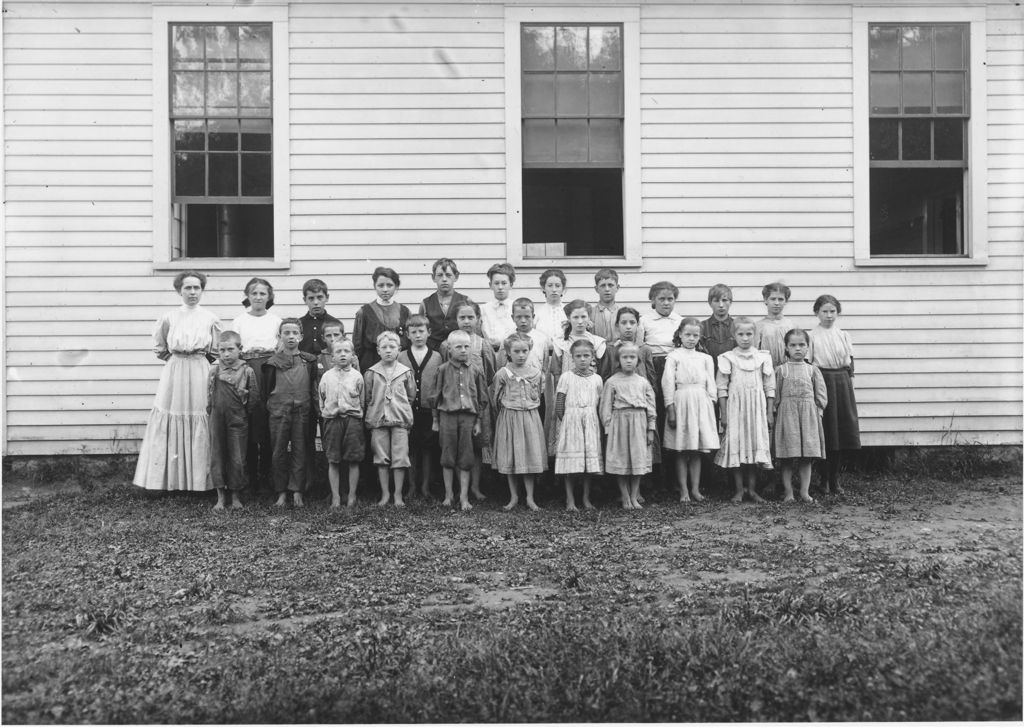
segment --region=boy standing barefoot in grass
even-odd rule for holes
[[[241,338],[235,331],[225,331],[220,334],[217,346],[219,358],[210,369],[208,405],[210,440],[210,479],[217,491],[217,502],[213,510],[224,511],[226,491],[231,491],[231,507],[235,509],[243,507],[237,493],[246,486],[246,454],[248,435],[248,419],[259,400],[259,390],[255,373],[240,357]]]
[[[397,361],[401,339],[395,332],[383,331],[377,338],[377,348],[381,360],[372,366],[365,374],[366,425],[371,431],[371,446],[381,488],[380,506],[386,505],[390,501],[389,482],[389,470],[394,474],[394,502],[397,507],[404,506],[403,493],[405,470],[410,466],[408,433],[413,424],[413,412],[411,403],[417,392],[411,369]]]
[[[365,455],[365,441],[362,424],[363,414],[364,378],[352,367],[355,357],[353,344],[345,339],[332,344],[332,367],[325,372],[321,378],[318,389],[323,425],[323,448],[328,464],[328,473],[332,497],[331,507],[337,509],[341,506],[340,488],[341,463],[345,462],[348,467],[348,494],[346,506],[350,508],[355,505],[359,476],[359,465]]]
[[[433,430],[439,433],[445,492],[444,506],[452,506],[454,472],[458,469],[461,510],[472,509],[468,498],[471,472],[475,462],[473,437],[481,432],[480,416],[485,412],[488,399],[487,387],[482,370],[470,364],[471,339],[468,333],[454,330],[447,339],[450,359],[439,367],[429,399],[433,413]]]
[[[412,371],[417,393],[412,402],[413,414],[413,425],[410,437],[410,448],[414,485],[418,484],[422,496],[428,497],[432,474],[432,465],[436,454],[438,437],[432,426],[434,418],[427,399],[441,362],[440,354],[434,351],[427,345],[429,326],[427,319],[419,315],[409,316],[406,326],[406,334],[410,342],[410,347],[399,354],[399,362],[409,367]]]

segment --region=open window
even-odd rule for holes
[[[155,264],[164,267],[185,266],[199,258],[206,268],[259,267],[285,267],[288,262],[288,239],[287,88],[281,88],[286,36],[282,8],[205,8],[156,8],[154,18],[155,45],[163,64],[155,67],[155,75],[162,71],[166,82],[156,92],[154,210]]]

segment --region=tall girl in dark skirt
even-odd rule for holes
[[[828,402],[823,414],[823,421],[826,451],[827,493],[843,493],[838,483],[838,474],[842,450],[856,450],[861,448],[858,415],[852,380],[854,373],[854,359],[852,342],[848,334],[835,323],[841,311],[841,304],[835,297],[827,294],[817,297],[813,309],[819,320],[819,325],[810,331],[809,361],[819,368],[823,376],[827,392]]]

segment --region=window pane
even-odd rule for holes
[[[902,28],[902,68],[906,70],[920,70],[932,68],[932,59],[931,28],[927,26],[911,26]]]
[[[241,147],[243,151],[272,151],[272,125],[270,119],[264,120],[242,119],[241,124]]]
[[[592,255],[623,256],[622,169],[526,169],[523,173],[523,243],[556,243],[564,246],[566,254],[571,256]]]
[[[939,26],[934,29],[935,53],[935,67],[941,69],[964,69],[964,34],[962,26]]]
[[[587,85],[587,74],[558,74],[556,80],[556,113],[560,116],[571,115],[586,116],[588,112]]]
[[[955,255],[963,253],[963,186],[964,174],[962,169],[904,169],[872,168],[871,172],[870,191],[871,238],[870,249],[872,255],[900,254],[944,254]]]
[[[555,120],[523,120],[523,150],[524,162],[538,162],[551,163],[555,161]]]
[[[209,154],[210,177],[209,182],[209,196],[228,196],[235,197],[239,195],[238,178],[238,154]]]
[[[179,120],[174,122],[174,148],[178,151],[203,151],[205,147],[205,136],[204,132],[205,122],[201,120]]]
[[[960,73],[935,73],[935,111],[939,114],[960,114],[964,112],[964,75]]]
[[[207,63],[213,68],[236,67],[237,51],[237,28],[233,26],[206,26],[206,55]]]
[[[589,98],[591,115],[622,115],[622,75],[618,73],[594,73],[589,76]]]
[[[180,67],[180,62],[200,62],[204,59],[203,30],[201,26],[175,25],[172,29],[172,59],[175,67]]]
[[[190,204],[186,206],[187,230],[187,257],[273,257],[273,204],[245,205]]]
[[[616,26],[610,27],[595,26],[590,28],[590,70],[620,70],[622,53],[620,28]]]
[[[590,123],[590,151],[591,161],[598,162],[621,162],[623,158],[623,143],[622,122],[618,120],[593,119]]]
[[[557,162],[588,162],[588,127],[586,119],[561,119],[557,122],[556,131],[557,139],[556,158]]]
[[[931,123],[928,119],[920,120],[909,119],[902,121],[902,159],[907,160],[927,160],[931,159],[930,131]]]
[[[271,109],[271,72],[243,72],[239,74],[241,114],[264,115],[270,115]]]
[[[184,153],[180,152],[174,154],[175,168],[175,186],[174,195],[179,196],[205,196],[205,155],[201,153]]]
[[[238,74],[231,72],[209,72],[207,76],[207,115],[236,115],[238,107],[237,98],[237,86]]]
[[[202,115],[204,111],[204,74],[200,72],[173,72],[172,77],[172,115]]]
[[[903,114],[931,114],[931,73],[904,73],[903,78]]]
[[[899,110],[899,73],[876,73],[872,72],[870,76],[870,96],[871,114],[897,114]]]
[[[896,160],[898,156],[898,128],[899,122],[895,119],[870,119],[870,159],[875,160]]]
[[[587,70],[587,35],[588,27],[583,27],[557,27],[556,32],[556,69],[561,70]]]
[[[554,74],[526,74],[523,78],[523,93],[522,104],[524,116],[543,115],[554,115],[555,107]]]
[[[242,179],[241,190],[242,196],[264,196],[268,197],[272,195],[272,183],[271,154],[243,154],[241,160]]]
[[[892,26],[872,26],[869,31],[869,70],[898,70],[899,40],[899,28]]]
[[[254,26],[242,26],[238,28],[239,48],[239,58],[243,68],[269,70],[271,53],[271,27],[267,25],[258,25]]]
[[[554,70],[554,27],[533,27],[527,26],[522,28],[522,69],[527,70]]]
[[[211,119],[209,122],[209,149],[221,151],[237,151],[238,147],[238,121],[234,119]]]
[[[939,119],[934,122],[934,130],[935,160],[964,160],[964,154],[964,122],[960,119]]]

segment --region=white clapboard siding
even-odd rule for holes
[[[859,268],[853,264],[853,12],[850,0],[688,2],[640,1],[640,171],[643,267],[622,269],[621,299],[647,312],[646,288],[667,277],[680,285],[679,313],[707,317],[707,287],[723,281],[734,289],[734,315],[763,316],[760,288],[778,278],[794,288],[786,316],[805,329],[817,324],[811,309],[815,296],[828,291],[844,302],[840,323],[855,339],[858,393],[864,444],[1021,444],[1022,242],[1024,231],[1024,39],[1021,10],[1012,3],[968,1],[987,8],[989,263],[983,267]],[[178,303],[167,272],[153,272],[152,4],[85,0],[4,2],[5,278],[5,454],[133,453],[141,437],[161,366],[150,350],[155,318]],[[481,301],[487,299],[485,270],[506,255],[504,3],[497,0],[370,2],[290,0],[289,11],[291,262],[287,270],[213,271],[203,304],[228,322],[241,312],[241,287],[254,273],[274,281],[279,315],[300,315],[302,281],[319,276],[332,288],[329,309],[349,326],[359,305],[373,298],[370,275],[376,264],[390,264],[403,275],[399,299],[411,307],[432,290],[428,266],[438,256],[454,256],[463,272],[458,287]],[[573,269],[566,298],[592,298],[592,269]],[[523,267],[514,293],[540,300],[537,268]]]

